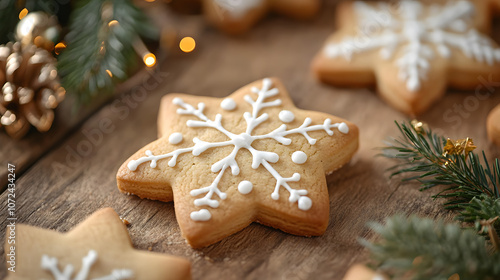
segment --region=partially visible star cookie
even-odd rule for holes
[[[445,93],[447,86],[459,89],[475,89],[478,84],[477,78],[481,75],[500,79],[500,50],[497,44],[485,34],[489,29],[492,6],[494,2],[480,0],[472,2],[462,1],[423,2],[408,0],[395,3],[379,2],[347,2],[339,5],[337,16],[339,28],[327,41],[312,63],[313,70],[321,81],[341,86],[367,86],[376,84],[380,95],[394,107],[408,114],[413,115],[424,112]]]
[[[316,236],[324,233],[329,219],[329,198],[325,176],[347,163],[358,148],[358,128],[353,124],[328,114],[297,109],[280,81],[276,79],[264,79],[246,86],[224,99],[176,94],[169,94],[162,99],[159,120],[161,138],[138,151],[121,166],[117,174],[118,189],[122,192],[145,198],[164,201],[174,200],[177,220],[183,235],[192,247],[201,247],[209,245],[244,228],[254,221],[297,235]]]
[[[202,0],[203,8],[205,15],[209,21],[217,27],[226,32],[232,34],[240,34],[247,31],[269,12],[273,11],[293,18],[302,19],[310,18],[316,14],[320,6],[320,0]]]
[[[487,125],[486,123],[487,129],[488,137],[492,143],[493,143],[498,146],[500,146],[500,105],[497,105],[489,114],[487,120]]]
[[[344,276],[343,280],[386,280],[387,278],[382,275],[377,273],[364,265],[358,264],[354,264],[356,265],[351,266]]]
[[[16,226],[16,233],[15,244],[9,244],[6,238],[5,249],[7,256],[12,250],[11,246],[15,246],[16,266],[13,272],[9,270],[7,279],[55,279],[60,280],[69,279],[112,279],[116,280],[135,279],[161,280],[168,279],[190,279],[190,263],[185,259],[162,254],[135,250],[132,246],[126,227],[112,208],[106,208],[98,211],[67,233],[62,233],[21,224]]]

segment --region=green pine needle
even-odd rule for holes
[[[487,279],[500,279],[500,252],[491,253],[484,238],[472,230],[463,230],[458,224],[446,224],[441,221],[436,222],[430,219],[412,216],[408,218],[396,216],[387,219],[385,225],[374,223],[370,227],[383,238],[380,242],[371,243],[366,240],[361,240],[362,244],[369,249],[376,266],[383,272],[395,279],[408,279],[445,280],[457,272],[461,280],[472,279],[476,280]]]
[[[59,58],[58,65],[59,73],[62,77],[62,83],[68,92],[77,94],[80,102],[87,103],[99,95],[113,92],[115,83],[127,77],[127,72],[135,56],[132,43],[141,36],[155,37],[157,31],[151,26],[143,13],[133,5],[130,0],[79,0],[76,10],[71,15],[70,33],[66,36],[67,48]],[[108,23],[112,20],[117,20],[119,24],[109,26]],[[105,70],[112,72],[112,78]]]
[[[0,18],[2,19],[0,25],[0,44],[4,44],[10,41],[14,40],[15,27],[19,21],[18,15],[21,10],[16,3],[17,3],[17,0],[0,0]]]
[[[485,234],[488,230],[488,228],[483,228],[483,225],[481,225],[481,221],[485,221],[497,219],[493,224],[494,227],[497,234],[500,234],[500,198],[495,199],[484,195],[478,198],[473,198],[464,209],[456,218],[460,221],[470,223],[474,223],[477,230]]]
[[[492,167],[488,162],[483,151],[482,155],[484,165],[482,164],[479,156],[473,152],[469,153],[468,158],[464,155],[443,155],[443,148],[446,142],[444,137],[436,135],[428,128],[424,134],[417,133],[411,124],[404,122],[396,123],[403,137],[391,141],[383,150],[382,156],[398,160],[398,164],[391,168],[392,176],[403,174],[408,176],[402,181],[418,180],[422,185],[421,191],[441,186],[446,188],[432,197],[437,198],[446,198],[445,208],[463,210],[474,197],[479,197],[483,195],[494,198],[500,198],[499,190],[500,180],[500,166],[497,158]]]

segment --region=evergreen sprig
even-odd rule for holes
[[[443,155],[446,138],[433,133],[431,129],[426,129],[422,132],[417,132],[411,124],[404,122],[400,123],[395,122],[403,136],[388,143],[387,147],[383,148],[383,156],[399,160],[398,164],[391,168],[392,176],[403,174],[411,174],[402,181],[418,180],[422,185],[422,190],[427,190],[441,185],[446,188],[432,197],[437,198],[446,198],[445,208],[450,209],[464,210],[470,204],[471,199],[484,196],[494,198],[500,198],[499,190],[500,180],[500,166],[497,158],[492,166],[489,163],[483,151],[482,156],[485,165],[481,164],[480,156],[472,152],[466,155]]]
[[[377,223],[372,223],[371,228],[382,237],[382,240],[372,244],[366,240],[360,240],[371,252],[372,259],[376,261],[375,265],[383,272],[395,279],[408,279],[445,280],[457,272],[461,280],[470,279],[479,280],[483,279],[487,280],[500,279],[500,253],[489,250],[484,237],[469,229],[463,230],[458,224],[446,224],[441,221],[436,221],[426,218],[396,216],[387,219],[385,225]]]
[[[446,199],[444,206],[448,209],[459,210],[457,220],[475,225],[477,230],[463,229],[457,224],[445,224],[441,221],[434,221],[413,216],[407,219],[401,216],[387,219],[386,224],[371,224],[372,228],[381,235],[382,241],[374,244],[362,239],[363,244],[370,249],[373,259],[377,261],[377,266],[391,277],[409,279],[447,279],[455,273],[462,279],[500,279],[500,250],[499,246],[500,220],[500,196],[499,192],[500,178],[500,166],[497,158],[492,166],[490,165],[483,151],[479,157],[476,153],[462,150],[453,152],[447,139],[434,133],[430,130],[420,126],[418,131],[412,124],[404,122],[395,122],[401,133],[401,138],[391,140],[383,150],[383,156],[397,160],[399,164],[389,169],[392,171],[391,177],[397,175],[406,175],[403,181],[416,180],[422,184],[421,191],[440,186],[445,187],[432,197]],[[478,232],[488,236],[491,242],[486,242],[485,236],[478,234]]]
[[[4,44],[10,41],[14,40],[14,36],[15,28],[19,20],[18,15],[21,10],[17,4],[17,0],[0,0],[0,17],[2,21],[0,25],[0,44]]]
[[[153,38],[157,35],[155,30],[149,23],[145,15],[128,0],[80,0],[71,16],[70,31],[65,39],[68,46],[59,58],[58,63],[59,73],[62,77],[62,83],[66,90],[77,95],[80,101],[87,103],[99,94],[111,93],[117,81],[125,79],[135,56],[133,49],[133,43],[140,35]],[[117,20],[118,24],[108,24],[113,20]]]
[[[495,199],[484,195],[478,198],[473,198],[465,208],[459,214],[456,218],[460,221],[470,223],[474,223],[476,230],[484,234],[489,232],[488,226],[485,226],[485,221],[491,221],[491,226],[493,226],[495,231],[493,232],[497,234],[497,241],[500,237],[498,234],[500,234],[500,198]],[[500,244],[496,243],[496,246],[500,245]]]

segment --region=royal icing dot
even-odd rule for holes
[[[293,112],[286,110],[282,110],[279,114],[279,118],[282,122],[286,123],[290,123],[291,122],[295,119],[295,114],[294,116]]]
[[[183,135],[181,133],[175,132],[176,133],[172,133],[169,137],[169,143],[175,145],[175,144],[179,144],[183,139]]]
[[[349,132],[349,128],[346,123],[343,123],[343,122],[339,125],[338,129],[341,133],[346,134]]]
[[[306,162],[307,160],[307,156],[304,152],[300,151],[297,151],[293,153],[291,159],[292,157],[292,161],[297,164],[302,164]]]
[[[207,221],[211,219],[211,213],[206,209],[202,209],[200,210],[191,212],[190,216],[192,220],[197,221]]]
[[[305,196],[301,196],[298,201],[298,208],[304,211],[305,211],[309,210],[312,206],[312,201],[309,197]]]
[[[236,107],[236,102],[231,98],[226,98],[221,102],[220,107],[225,110],[230,111],[234,110]]]
[[[127,166],[129,169],[129,170],[133,171],[137,170],[137,168],[139,164],[140,163],[135,160],[131,160],[127,165]]]
[[[253,184],[249,181],[245,180],[241,182],[240,182],[238,186],[238,191],[242,194],[247,194],[251,192],[253,188]]]

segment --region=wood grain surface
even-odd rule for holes
[[[6,172],[8,162],[17,165],[16,197],[18,222],[65,232],[101,207],[111,207],[130,222],[129,231],[135,248],[187,257],[192,263],[193,279],[302,279],[341,279],[350,265],[368,260],[368,252],[358,243],[358,238],[375,238],[365,225],[369,221],[382,221],[385,217],[398,213],[412,213],[433,218],[451,219],[452,213],[440,209],[440,202],[430,199],[431,192],[419,192],[417,184],[401,184],[397,178],[390,181],[385,170],[393,164],[390,160],[375,156],[386,138],[399,135],[393,121],[409,119],[380,100],[373,89],[336,88],[318,83],[311,74],[309,66],[314,55],[334,28],[335,1],[328,1],[317,18],[309,22],[294,21],[278,16],[268,17],[247,34],[239,37],[229,37],[206,25],[201,16],[185,16],[169,14],[159,2],[147,6],[157,14],[166,13],[181,35],[194,37],[198,45],[193,53],[172,52],[164,62],[116,98],[81,120],[62,125],[56,124],[51,132],[45,134],[31,133],[26,140],[15,142],[0,133],[0,175]],[[173,203],[164,203],[123,195],[117,190],[115,177],[118,167],[133,153],[157,137],[156,120],[160,98],[164,95],[173,92],[222,97],[253,81],[268,76],[275,76],[283,80],[298,108],[321,111],[342,117],[358,125],[360,129],[360,149],[351,162],[327,178],[331,205],[330,225],[323,236],[314,238],[297,237],[258,224],[254,224],[214,245],[198,250],[191,249],[182,239],[175,217]],[[449,91],[446,96],[420,118],[450,138],[472,137],[479,148],[484,150],[490,159],[498,157],[500,150],[487,141],[485,122],[487,114],[500,100],[488,77],[477,77],[481,93]],[[0,196],[1,238],[3,242],[7,222],[7,199],[4,191]],[[3,246],[0,250],[0,279],[6,274]],[[67,120],[65,113],[57,112],[58,124]],[[494,30],[497,35],[500,29],[497,25]]]

